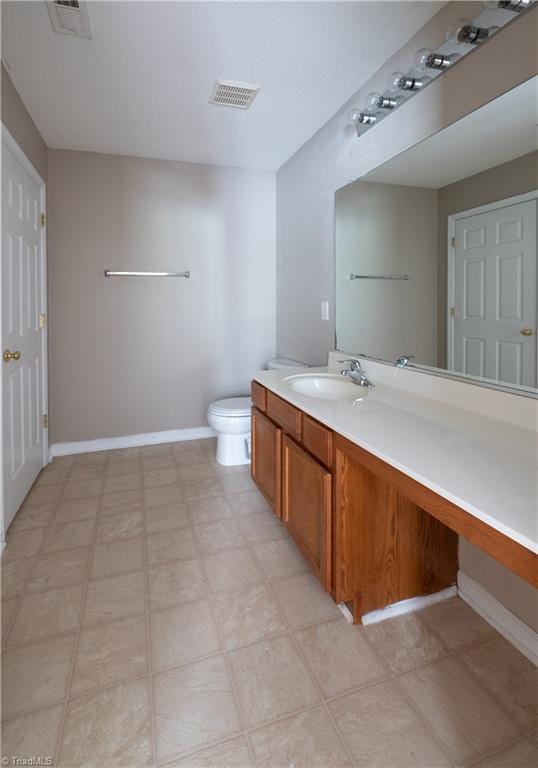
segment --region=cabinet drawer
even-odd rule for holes
[[[267,390],[267,415],[287,433],[299,441],[302,435],[302,412],[281,398]]]
[[[251,381],[251,394],[252,404],[260,410],[260,411],[265,412],[266,410],[266,400],[267,390],[261,385],[255,381]]]
[[[306,414],[303,414],[303,431],[302,440],[304,447],[327,467],[332,467],[332,431],[327,428]]]

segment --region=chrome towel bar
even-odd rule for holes
[[[178,272],[168,272],[146,271],[119,271],[105,270],[104,273],[105,277],[158,277],[175,277],[190,278],[190,271]]]
[[[349,276],[350,280],[362,279],[379,280],[400,280],[405,281],[409,280],[409,275],[406,274],[402,275],[364,275],[351,273]]]

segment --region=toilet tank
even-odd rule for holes
[[[288,368],[305,368],[309,367],[309,366],[299,361],[291,359],[285,358],[277,358],[270,360],[267,364],[267,370],[274,370]]]

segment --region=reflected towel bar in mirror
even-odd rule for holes
[[[350,280],[362,279],[381,280],[401,280],[405,281],[409,280],[409,275],[403,274],[405,275],[363,275],[351,273],[349,276]]]
[[[118,277],[116,276],[125,277],[123,276],[132,277],[175,277],[190,278],[190,271],[178,272],[136,271],[119,271],[105,270],[104,273],[105,277]]]

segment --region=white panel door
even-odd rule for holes
[[[530,200],[459,219],[455,221],[454,272],[454,291],[453,350],[454,370],[476,376],[529,387],[537,387],[536,332],[537,317],[536,226],[536,200]]]
[[[3,143],[2,148],[2,263],[1,268],[2,304],[1,326],[2,344],[2,382],[3,530],[6,530],[45,462],[44,426],[46,351],[45,335],[40,326],[40,317],[45,307],[44,240],[41,219],[44,191],[9,146]]]

